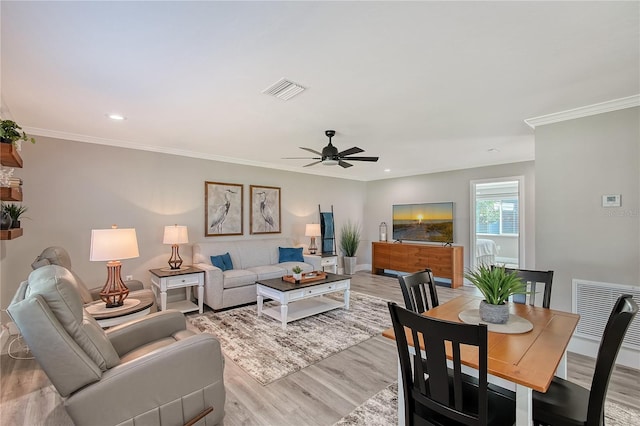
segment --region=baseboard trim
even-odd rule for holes
[[[591,357],[595,359],[597,357],[599,346],[599,342],[574,336],[572,337],[567,349],[568,351]],[[640,370],[640,352],[629,348],[621,347],[618,356],[616,360],[616,364]]]

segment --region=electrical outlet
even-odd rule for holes
[[[133,275],[127,275],[126,278],[126,280],[133,280]]]

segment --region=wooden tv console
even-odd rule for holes
[[[456,288],[463,285],[464,273],[464,263],[463,246],[441,246],[422,244],[406,243],[372,242],[372,272],[376,274],[382,274],[385,269],[413,273],[430,267],[434,276],[451,279],[451,287]]]

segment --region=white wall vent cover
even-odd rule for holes
[[[305,87],[283,78],[278,81],[272,85],[262,91],[262,93],[277,97],[278,98],[284,100],[288,100],[299,94],[305,90]]]
[[[590,281],[579,279],[572,279],[572,310],[581,316],[574,336],[600,341],[613,306],[620,295],[631,294],[636,303],[640,304],[640,287],[625,285]],[[622,346],[631,349],[640,350],[640,320],[637,314],[629,327]]]

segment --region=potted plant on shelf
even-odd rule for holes
[[[27,206],[20,205],[13,203],[8,204],[4,204],[2,207],[2,211],[10,216],[11,222],[10,228],[20,228],[20,218],[27,210]]]
[[[19,125],[15,122],[11,120],[0,120],[0,143],[12,144],[16,145],[20,141],[29,141],[35,144],[35,139],[32,137],[28,137]]]
[[[527,294],[526,288],[526,284],[514,273],[507,272],[504,266],[493,266],[480,265],[476,270],[465,273],[465,278],[475,285],[485,298],[481,303],[479,309],[481,321],[497,324],[503,324],[507,322],[509,318],[509,305],[506,303],[510,296],[517,294]]]
[[[356,262],[357,260],[356,255],[360,242],[360,228],[358,224],[348,221],[341,227],[340,247],[343,253],[343,257],[344,273],[348,275],[355,273]]]

